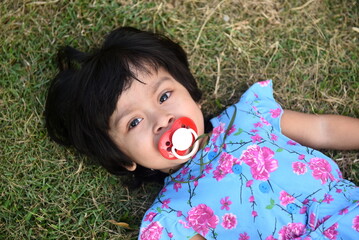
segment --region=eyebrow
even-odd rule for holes
[[[152,96],[157,90],[164,82],[172,80],[171,79],[171,78],[167,76],[164,76],[155,83],[151,88],[152,88],[151,92]],[[123,117],[127,116],[130,112],[128,109],[126,109],[116,116],[115,117],[115,118],[112,125],[113,125],[113,127],[117,128],[118,124]],[[111,129],[111,126],[110,127]]]
[[[164,82],[172,80],[171,79],[171,78],[167,76],[165,76],[163,77],[153,85],[152,94],[156,94],[155,93],[157,90]]]

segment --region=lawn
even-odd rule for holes
[[[43,114],[47,88],[57,71],[55,61],[56,50],[61,46],[68,45],[87,51],[99,45],[105,35],[114,28],[125,25],[163,33],[181,44],[188,53],[193,72],[204,93],[202,104],[205,113],[217,113],[227,105],[235,102],[247,87],[259,80],[273,79],[276,98],[284,108],[311,113],[331,113],[359,117],[359,7],[357,1],[327,0],[283,1],[265,0],[208,0],[161,1],[101,0],[84,1],[62,0],[35,1],[31,0],[3,0],[0,4],[0,94],[1,122],[0,129],[1,153],[0,170],[0,239],[133,239],[137,237],[139,223],[144,212],[151,202],[159,186],[152,184],[132,190],[121,184],[121,178],[109,174],[97,165],[70,149],[65,149],[50,141],[45,130]],[[338,162],[346,178],[359,183],[359,151],[324,151]]]

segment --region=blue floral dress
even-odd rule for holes
[[[273,97],[272,81],[263,81],[255,84],[247,90],[238,103],[230,107],[217,117],[211,120],[214,128],[208,144],[201,150],[177,172],[166,178],[164,186],[151,207],[146,213],[142,222],[139,239],[143,240],[166,239],[189,239],[199,233],[207,239],[241,240],[256,239],[269,240],[280,239],[284,240],[291,239],[359,239],[359,188],[349,181],[343,179],[340,171],[335,162],[320,152],[303,146],[281,134],[280,121],[283,110]]]

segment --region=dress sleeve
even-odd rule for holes
[[[283,111],[282,107],[275,100],[273,95],[272,80],[268,80],[266,81],[258,82],[251,86],[242,96],[239,102],[250,105],[256,113],[258,115],[261,117],[262,122],[266,123],[266,121],[270,123],[273,127],[281,132],[280,122]]]
[[[190,239],[197,234],[193,229],[187,226],[185,222],[180,220],[181,216],[175,219],[168,215],[164,216],[162,214],[153,212],[147,212],[141,225],[140,233],[137,240],[159,240],[186,239]]]

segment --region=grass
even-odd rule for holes
[[[57,146],[48,139],[44,127],[43,112],[46,92],[49,82],[56,72],[54,56],[58,47],[67,44],[86,50],[100,43],[104,35],[116,27],[126,25],[161,32],[181,43],[188,52],[193,71],[204,93],[203,110],[215,114],[222,107],[234,102],[247,87],[256,81],[270,78],[274,80],[276,98],[285,108],[312,113],[331,113],[359,117],[359,25],[358,2],[334,0],[284,1],[262,0],[247,1],[243,0],[221,1],[215,0],[157,1],[107,1],[103,0],[81,1],[61,1],[5,0],[0,3],[0,63],[1,123],[0,140],[1,146],[0,177],[0,239],[136,239],[140,219],[159,186],[153,185],[130,191],[122,185],[120,179],[107,173],[102,169],[71,150]],[[337,160],[346,178],[359,183],[358,151],[325,151],[332,157]],[[132,230],[119,226],[118,222],[128,222]]]

